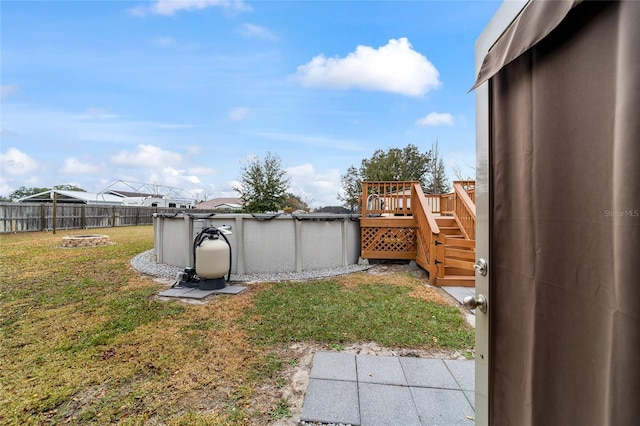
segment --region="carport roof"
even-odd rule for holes
[[[79,191],[55,190],[50,190],[22,198],[17,202],[24,203],[53,203],[54,193],[56,194],[56,201],[59,203],[74,203],[110,205],[123,205],[123,198],[112,194],[107,194],[103,193],[99,194]]]

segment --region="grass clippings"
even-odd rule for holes
[[[86,234],[84,230],[0,235],[0,418],[3,424],[123,424],[212,425],[283,424],[300,410],[300,398],[304,390],[304,370],[309,368],[313,349],[333,347],[338,350],[362,343],[414,350],[455,350],[471,354],[474,336],[458,312],[420,279],[404,272],[379,275],[364,273],[302,283],[255,283],[240,295],[209,297],[204,304],[187,304],[177,300],[161,300],[155,295],[167,287],[131,269],[129,259],[153,247],[153,227],[136,227],[100,229],[114,244],[105,246],[70,249],[59,248],[62,236]]]

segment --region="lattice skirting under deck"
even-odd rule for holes
[[[367,258],[385,258],[408,259],[414,259],[416,254],[417,247],[416,242],[416,229],[412,227],[362,227],[361,242],[362,257]]]

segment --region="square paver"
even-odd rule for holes
[[[159,293],[159,296],[164,297],[185,298],[198,299],[202,299],[212,294],[227,294],[234,295],[244,291],[247,287],[239,286],[225,286],[224,288],[216,290],[201,290],[197,288],[184,287],[182,288],[173,288]]]
[[[310,379],[306,392],[303,405],[302,421],[329,423],[344,423],[354,425],[360,425],[360,410],[358,396],[358,386],[356,382],[352,381]]]
[[[463,391],[459,390],[452,390],[428,388],[411,387],[410,389],[421,421],[425,425],[468,425],[470,426],[474,424],[475,412],[469,403]]]
[[[406,426],[417,426],[421,425],[419,416],[412,398],[410,388],[402,386],[386,385],[371,383],[363,383],[359,383],[361,426],[395,426],[399,425]]]
[[[238,294],[246,289],[246,287],[242,286],[236,286],[228,285],[223,288],[217,290],[213,290],[213,293],[218,294],[229,294],[233,295]]]
[[[354,382],[357,380],[356,371],[356,356],[353,354],[337,352],[318,352],[314,354],[312,370],[311,369],[309,378],[313,379],[344,380]]]
[[[441,288],[444,290],[456,299],[458,302],[463,303],[464,298],[467,296],[475,296],[475,287],[467,287],[449,286],[445,286]]]
[[[181,296],[178,296],[184,298],[199,299],[203,299],[210,295],[214,293],[214,290],[209,290],[191,289],[191,291],[187,292]]]
[[[170,289],[159,293],[159,296],[166,297],[184,297],[184,293],[185,294],[193,290],[192,288],[172,288]]]
[[[442,359],[428,359],[401,357],[399,360],[405,375],[408,385],[412,386],[438,388],[453,389],[460,389],[460,387],[445,364]]]
[[[461,389],[471,391],[475,391],[475,362],[472,360],[444,360],[444,363],[451,372],[454,378],[460,386]]]
[[[370,383],[387,384],[405,386],[408,384],[399,361],[398,357],[391,357],[368,355],[358,355],[356,358],[358,381],[362,383]]]

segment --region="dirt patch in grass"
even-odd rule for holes
[[[413,266],[406,262],[388,262],[376,265],[366,271],[338,277],[337,281],[348,288],[369,284],[378,284],[391,283],[398,286],[408,287],[412,289],[409,295],[426,301],[444,305],[450,305],[454,303],[452,301],[443,290],[428,284],[428,273],[417,266]]]

